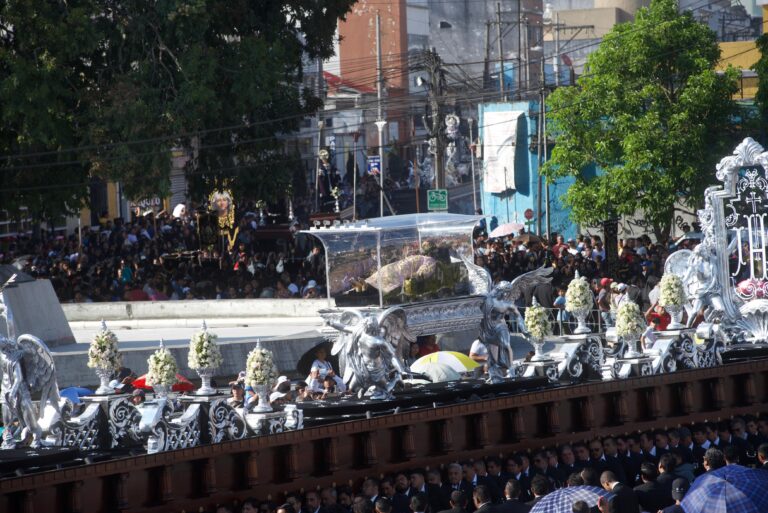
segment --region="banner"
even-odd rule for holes
[[[485,111],[483,119],[483,151],[485,167],[484,172],[484,188],[486,192],[495,193],[502,193],[509,189],[515,189],[515,157],[518,121],[524,111],[505,111],[493,112]]]

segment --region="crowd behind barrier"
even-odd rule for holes
[[[296,233],[309,225],[294,222],[289,229],[284,225],[285,237],[264,237],[263,217],[249,211],[239,219],[239,230],[231,251],[213,247],[200,248],[195,217],[136,217],[130,222],[105,219],[97,226],[83,228],[81,235],[55,236],[43,231],[35,238],[23,237],[0,244],[0,263],[13,264],[34,277],[50,279],[61,302],[81,302],[212,299],[324,297],[325,259],[321,246],[310,237]],[[590,319],[595,324],[611,324],[610,310],[625,296],[641,305],[645,311],[653,306],[652,290],[658,284],[669,249],[666,245],[653,243],[647,236],[619,241],[619,260],[610,273],[605,268],[606,250],[600,237],[581,235],[568,241],[555,233],[550,243],[524,231],[502,237],[488,238],[496,221],[479,223],[474,232],[475,262],[489,270],[495,281],[512,280],[521,274],[543,266],[554,266],[552,284],[544,284],[526,292],[525,303],[529,306],[534,296],[545,309],[563,307],[565,289],[577,272],[591,281],[601,319]],[[697,242],[685,240],[678,247],[687,247]],[[566,312],[557,321],[568,321]]]
[[[550,493],[561,488],[585,485],[599,487],[614,493],[615,497],[598,507],[586,508],[574,500],[573,511],[600,511],[604,513],[681,512],[679,504],[694,481],[701,475],[729,465],[768,469],[768,416],[764,413],[756,416],[735,417],[721,422],[687,425],[666,429],[577,441],[570,444],[505,455],[495,455],[472,461],[455,462],[439,468],[414,469],[378,478],[369,477],[353,486],[341,486],[289,493],[278,502],[257,498],[250,498],[236,504],[222,504],[211,510],[217,513],[476,513],[503,513],[526,512]]]

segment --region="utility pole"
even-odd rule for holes
[[[483,84],[483,88],[486,89],[489,87],[490,83],[490,30],[491,22],[487,20],[486,24],[485,47],[484,71]]]
[[[505,102],[504,74],[504,66],[503,43],[502,33],[501,10],[501,3],[497,2],[496,8],[498,49],[500,65],[499,78],[499,83],[500,101]]]
[[[474,118],[468,118],[470,145],[469,143],[470,151],[472,182],[473,208],[473,212],[477,212],[477,192],[475,172],[474,151],[474,141],[473,132]]]
[[[522,9],[521,0],[517,0],[517,7],[518,21],[517,25],[518,33],[517,62],[518,88],[516,97],[518,99],[522,99]]]
[[[555,12],[555,22],[554,26],[555,32],[555,45],[556,49],[555,54],[554,68],[555,76],[555,86],[560,87],[559,65],[560,59],[560,40],[559,35],[560,31],[559,18],[559,12]]]
[[[445,78],[440,57],[434,49],[424,52],[424,66],[429,75],[429,101],[427,109],[427,114],[424,118],[424,125],[429,130],[431,150],[434,154],[435,187],[439,189],[445,188],[445,172],[443,163],[445,146],[444,119],[442,105],[445,88]]]
[[[542,196],[543,190],[543,181],[542,168],[544,160],[544,156],[542,152],[544,132],[543,125],[544,115],[545,87],[545,61],[543,57],[541,60],[541,80],[539,100],[539,113],[537,125],[537,147],[538,161],[537,184],[537,207],[536,211],[537,227],[537,235],[542,236],[542,210],[543,200]]]
[[[376,123],[378,131],[378,150],[380,162],[380,172],[379,176],[380,194],[380,217],[384,217],[384,177],[385,173],[384,156],[384,138],[383,134],[386,123],[383,116],[382,107],[383,78],[382,77],[382,61],[380,23],[380,16],[378,12],[376,15],[376,37],[377,59],[376,63],[377,81],[377,119]]]

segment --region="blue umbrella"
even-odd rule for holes
[[[573,503],[579,501],[585,501],[591,508],[597,505],[598,498],[602,496],[611,499],[615,495],[599,487],[589,486],[569,486],[569,487],[558,489],[548,494],[542,499],[531,509],[530,513],[572,513],[573,509]]]
[[[686,513],[763,513],[768,512],[768,471],[760,469],[752,469],[737,465],[729,465],[705,474],[697,478],[681,502],[681,506]]]
[[[74,404],[78,404],[81,402],[79,398],[83,396],[93,395],[93,391],[89,389],[80,387],[71,387],[60,390],[60,396],[68,399]]]

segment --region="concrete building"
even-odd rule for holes
[[[486,168],[481,190],[483,212],[488,216],[496,216],[500,224],[508,222],[527,223],[529,232],[537,232],[539,217],[541,221],[542,231],[546,231],[546,183],[542,184],[541,196],[539,192],[539,158],[537,152],[536,140],[539,105],[537,101],[526,101],[509,103],[488,103],[478,106],[478,115],[481,139],[486,142],[492,139],[491,128],[504,127],[502,138],[508,142],[505,146],[512,151],[503,157],[507,160],[502,165],[507,168],[508,178],[504,192],[489,192],[492,178],[488,176],[488,164],[492,156],[493,148],[484,148],[483,152]],[[569,209],[562,204],[561,198],[573,182],[572,178],[559,179],[549,186],[549,207],[551,231],[574,237],[578,231],[578,227],[569,219]],[[489,118],[499,113],[511,114],[512,123],[505,126]],[[526,211],[533,215],[528,221]]]

